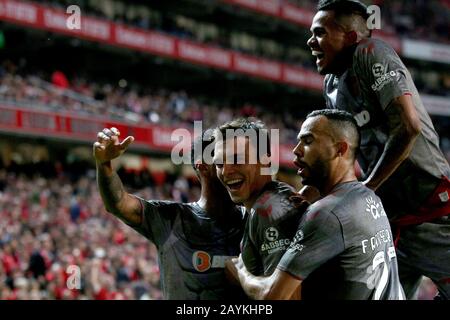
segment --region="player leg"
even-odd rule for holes
[[[450,299],[450,216],[445,216],[429,222],[423,223],[419,225],[402,228],[397,246],[397,254],[398,258],[400,279],[404,279],[403,285],[407,298],[415,296],[419,284],[420,284],[418,276],[424,275],[430,278],[436,285],[440,293],[441,298]],[[414,279],[418,279],[416,283]]]
[[[421,283],[423,276],[414,269],[410,267],[408,263],[402,259],[398,258],[399,275],[400,281],[404,291],[405,292],[405,296],[407,300],[417,300],[418,296],[418,289]]]

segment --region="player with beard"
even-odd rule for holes
[[[310,113],[302,125],[298,138],[299,142],[293,151],[296,157],[294,162],[299,168],[298,173],[302,180],[302,184],[314,186],[320,191],[322,198],[311,205],[301,219],[294,238],[274,272],[269,276],[256,276],[250,273],[242,261],[243,257],[236,258],[226,264],[231,274],[236,274],[245,292],[253,299],[289,299],[299,292],[298,299],[360,299],[365,300],[404,299],[404,294],[398,278],[397,261],[390,226],[381,202],[374,192],[356,179],[354,168],[354,163],[359,143],[359,134],[357,125],[351,114],[337,110],[326,109]]]
[[[317,69],[320,74],[325,75],[324,91],[327,107],[348,111],[354,116],[361,130],[361,142],[358,163],[362,169],[364,184],[376,192],[382,200],[395,234],[400,277],[408,299],[415,297],[422,275],[429,277],[437,286],[442,298],[450,299],[450,167],[439,147],[439,140],[430,118],[422,102],[409,72],[393,48],[381,40],[370,38],[371,32],[367,27],[367,7],[357,0],[321,0],[311,26],[312,35],[307,43],[316,59]]]
[[[97,183],[106,209],[143,235],[156,245],[158,253],[162,288],[165,299],[190,300],[215,300],[245,298],[243,292],[234,286],[230,285],[224,273],[225,260],[239,254],[244,225],[244,217],[241,209],[232,202],[227,192],[217,178],[214,165],[203,162],[203,152],[213,141],[211,130],[207,131],[193,142],[191,153],[192,164],[201,184],[201,197],[196,203],[180,203],[172,201],[145,200],[126,192],[119,177],[112,167],[111,160],[120,157],[135,139],[130,136],[119,143],[119,132],[116,128],[106,129],[98,133],[98,139],[92,147],[97,167]],[[196,147],[202,151],[195,154]]]

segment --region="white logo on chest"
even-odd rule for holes
[[[278,238],[279,234],[277,229],[273,227],[269,227],[265,232],[266,239],[269,241],[276,241]]]
[[[353,116],[356,121],[358,126],[361,127],[370,122],[370,114],[367,110],[363,110],[363,111]]]

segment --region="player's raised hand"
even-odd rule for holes
[[[321,196],[319,190],[316,188],[312,186],[307,185],[303,187],[298,193],[303,199],[307,201],[311,204],[318,200]]]
[[[105,128],[97,134],[97,141],[93,145],[93,154],[96,161],[101,164],[112,160],[118,157],[125,152],[125,151],[134,140],[134,136],[127,136],[121,143],[119,140],[120,133],[118,129],[113,127],[109,129]]]

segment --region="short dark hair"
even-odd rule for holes
[[[368,28],[366,23],[369,16],[367,10],[367,6],[363,3],[357,0],[320,0],[317,6],[317,10],[332,11],[335,13],[335,18],[337,22],[341,25],[345,26],[350,24],[347,18],[352,18],[351,21],[353,26],[360,35],[364,37],[371,37],[372,31]]]
[[[214,130],[213,128],[209,128],[209,129],[204,130],[201,135],[197,136],[194,140],[191,145],[191,164],[195,171],[197,171],[196,166],[195,168],[195,163],[197,160],[201,160],[203,164],[204,160],[203,157],[203,153],[205,149],[205,148],[214,142]],[[194,150],[201,150],[201,154],[199,153],[195,154]]]
[[[358,13],[366,19],[369,17],[367,10],[367,6],[363,3],[357,0],[319,0],[317,7],[317,10],[331,10],[344,13]]]
[[[227,130],[232,130],[239,135],[246,136],[247,131],[254,131],[256,134],[256,139],[257,143],[256,147],[258,152],[257,153],[258,161],[263,156],[261,148],[260,149],[261,143],[260,138],[264,139],[267,147],[265,151],[267,155],[271,156],[270,141],[270,136],[269,131],[265,124],[261,121],[257,119],[253,118],[238,118],[227,122],[217,128],[215,132],[215,136],[216,140],[219,133],[224,140],[226,137]],[[240,135],[239,130],[243,130],[242,131]]]
[[[322,109],[313,111],[307,115],[306,119],[315,117],[319,116],[323,116],[327,118],[332,124],[331,128],[335,134],[342,136],[349,140],[353,150],[352,154],[354,159],[359,151],[360,141],[360,133],[358,125],[354,117],[349,112],[341,110],[335,109]]]

